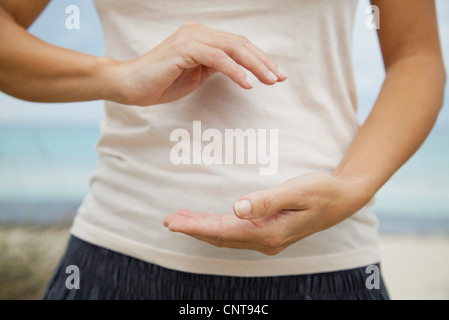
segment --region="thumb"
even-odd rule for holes
[[[277,211],[285,209],[291,209],[296,205],[292,193],[279,186],[274,188],[253,192],[238,199],[234,204],[234,212],[240,219],[255,219],[272,214]]]

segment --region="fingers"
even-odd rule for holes
[[[271,59],[265,54],[262,50],[251,43],[248,44],[249,48],[257,58],[264,62],[267,67],[277,76],[279,82],[283,81],[287,79],[287,75],[286,72]]]
[[[250,220],[242,220],[230,215],[223,215],[211,213],[200,214],[190,210],[181,210],[174,214],[167,216],[164,220],[164,224],[171,232],[180,232],[211,244],[218,247],[226,247],[231,248],[256,250],[269,255],[275,254],[281,251],[289,245],[286,239],[282,236],[282,232],[273,230],[273,219],[267,218],[266,223],[259,226]]]
[[[262,83],[270,85],[280,81],[284,81],[288,75],[270,58],[259,48],[249,41],[246,37],[206,27],[198,23],[194,23],[190,22],[181,27],[180,32],[189,40],[182,43],[190,45],[184,46],[187,51],[186,58],[190,58],[199,63],[215,69],[231,78],[235,82],[244,88],[249,89],[255,85],[248,78],[244,69],[248,70],[256,76]]]
[[[191,44],[189,52],[190,57],[199,64],[201,64],[216,70],[226,75],[235,82],[242,87],[246,89],[250,89],[255,85],[248,77],[246,73],[243,68],[230,57],[221,49],[215,48],[197,42]]]
[[[278,212],[286,210],[291,211],[295,211],[305,209],[305,205],[303,202],[299,193],[295,192],[293,188],[288,188],[282,185],[274,188],[257,191],[249,194],[237,200],[234,204],[234,212],[236,216],[242,219],[258,219],[272,214]]]
[[[250,50],[244,45],[238,45],[229,49],[229,53],[231,58],[238,63],[254,74],[262,83],[270,85],[276,83],[279,79],[264,62],[263,60],[259,58]],[[253,46],[252,43],[248,45]]]
[[[237,62],[253,73],[260,81],[266,84],[272,84],[278,81],[284,81],[287,77],[286,72],[281,68],[258,47],[253,44],[249,39],[244,36],[230,33],[205,27],[208,36],[206,38],[207,44],[220,48],[224,51]],[[200,38],[199,41],[203,41]]]
[[[249,221],[243,221],[236,218],[235,216],[210,213],[199,214],[191,210],[181,210],[174,214],[170,215],[165,218],[163,223],[170,231],[179,232],[194,236],[210,237],[216,239],[233,239],[233,241],[245,241],[250,238],[258,239],[257,231],[257,227]]]
[[[208,35],[200,39],[199,42],[203,41],[207,45],[219,48],[223,51],[237,63],[255,75],[262,83],[270,85],[276,83],[280,78],[278,68],[277,64],[273,61],[265,54],[245,37],[224,32],[212,30],[217,34]]]

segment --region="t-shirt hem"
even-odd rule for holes
[[[195,256],[176,253],[146,245],[92,225],[77,216],[74,221],[70,231],[72,235],[82,240],[107,249],[169,269],[191,273],[246,277],[275,276],[282,276],[330,272],[357,268],[380,262],[380,254],[378,245],[360,249],[330,254],[291,258],[248,260],[238,260]]]

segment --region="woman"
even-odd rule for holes
[[[107,57],[95,57],[50,45],[32,36],[25,30],[39,14],[49,1],[19,1],[0,1],[1,90],[22,99],[44,102],[106,100],[100,140],[98,144],[99,164],[90,184],[90,192],[79,209],[71,230],[72,235],[65,254],[48,286],[44,299],[388,299],[382,279],[369,278],[369,271],[379,267],[377,220],[369,208],[370,201],[378,190],[420,146],[433,126],[442,103],[445,73],[440,50],[434,2],[426,0],[371,1],[379,7],[382,25],[378,33],[387,76],[367,122],[360,127],[356,115],[356,96],[351,59],[351,36],[357,0],[335,1],[222,1],[195,2],[181,7],[182,2],[95,0],[105,35]],[[80,289],[66,288],[66,267],[76,265],[80,273]]]

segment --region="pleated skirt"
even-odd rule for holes
[[[389,296],[380,271],[375,284],[368,277],[372,276],[366,266],[354,269],[323,273],[267,277],[241,277],[197,274],[173,270],[162,267],[91,244],[73,236],[71,236],[64,254],[50,279],[43,297],[44,300],[229,300],[372,300],[388,300]],[[379,263],[374,266],[380,270]]]

